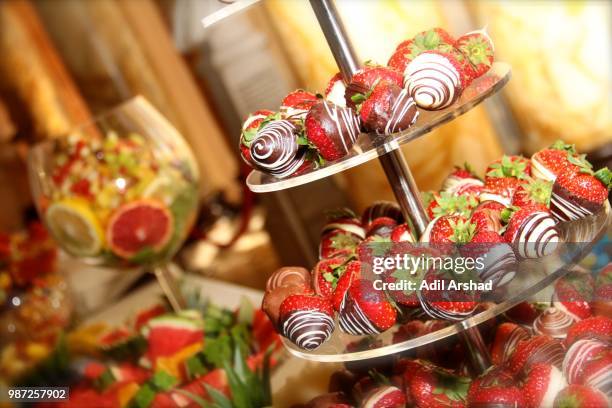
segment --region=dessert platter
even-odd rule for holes
[[[594,173],[590,164],[572,147],[560,141],[529,158],[507,155],[492,163],[480,177],[467,166],[450,174],[441,189],[421,196],[399,147],[458,116],[501,89],[510,77],[510,66],[494,60],[494,42],[482,29],[455,38],[441,28],[428,29],[399,44],[385,66],[370,62],[360,65],[332,0],[310,2],[340,70],[321,94],[300,90],[288,94],[277,111],[260,110],[251,114],[243,124],[239,147],[243,160],[254,169],[246,181],[250,189],[257,192],[275,191],[314,181],[378,157],[398,203],[374,203],[360,218],[346,209],[332,214],[322,233],[319,262],[311,272],[301,267],[286,267],[271,275],[263,305],[290,352],[299,357],[317,361],[335,362],[381,358],[426,345],[456,334],[461,337],[476,372],[484,372],[492,362],[477,326],[514,307],[536,293],[550,303],[552,293],[541,292],[581,260],[610,225],[609,190],[611,178],[608,168]],[[424,251],[429,258],[474,254],[489,256],[489,260],[462,279],[490,285],[486,290],[457,285],[467,290],[401,289],[375,287],[376,277],[383,281],[456,281],[453,268],[426,268],[421,276],[400,277],[392,273],[372,274],[375,257],[409,254],[422,257]],[[402,324],[416,317],[445,322],[434,330],[406,339],[394,334]]]

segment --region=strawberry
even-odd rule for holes
[[[457,39],[455,46],[467,59],[470,64],[470,70],[472,78],[474,79],[479,77],[486,73],[492,66],[494,58],[494,47],[490,38],[484,29],[465,34]]]
[[[327,100],[333,103],[338,106],[346,107],[345,95],[346,87],[342,74],[338,72],[330,79],[326,87],[324,95]]]
[[[484,185],[483,181],[478,178],[469,164],[465,162],[464,167],[457,167],[447,176],[442,185],[442,190],[453,195],[471,195],[478,197]]]
[[[399,44],[387,63],[388,66],[394,68],[403,73],[410,62],[424,51],[429,50],[436,50],[446,52],[452,52],[455,41],[443,28],[434,28],[422,32],[418,34],[411,39],[403,42]]]
[[[383,385],[373,389],[370,392],[362,402],[361,406],[365,408],[403,408],[406,404],[406,396],[399,388],[389,385]]]
[[[409,391],[410,395],[418,407],[436,408],[457,407],[464,407],[470,383],[470,379],[466,377],[457,376],[446,370],[428,365],[415,364],[413,363],[410,369],[405,372],[404,377],[406,383],[406,387]]]
[[[335,160],[344,157],[349,151],[360,133],[360,126],[359,119],[353,110],[345,107],[335,105],[328,101],[319,101],[312,106],[305,118],[304,124],[305,134],[307,139],[306,143],[315,147],[324,160]]]
[[[502,213],[502,219],[510,219],[503,236],[506,241],[514,246],[516,252],[519,257],[532,259],[547,256],[553,253],[556,249],[560,239],[560,232],[556,225],[556,221],[549,213],[548,209],[542,205],[529,205],[513,211],[504,210]]]
[[[409,63],[404,73],[404,87],[408,89],[408,93],[412,96],[419,107],[428,110],[437,110],[447,108],[458,99],[463,89],[467,87],[471,80],[466,70],[469,64],[463,55],[456,51],[443,52],[437,51],[425,51]]]
[[[347,292],[353,281],[361,278],[362,263],[356,260],[355,261],[351,261],[347,264],[343,272],[337,281],[332,295],[332,303],[335,310],[339,311],[342,303]]]
[[[576,270],[571,272],[557,281],[554,286],[553,301],[553,305],[557,308],[563,311],[577,321],[590,317],[592,313],[588,300],[592,298],[593,294],[593,288],[594,284],[593,279],[588,272],[581,272]]]
[[[418,307],[420,303],[417,297],[417,291],[421,281],[425,275],[425,271],[422,267],[416,270],[412,269],[408,270],[400,269],[386,272],[383,276],[385,283],[412,282],[413,286],[416,290],[403,289],[405,290],[393,290],[389,289],[387,292],[390,297],[398,304],[408,307]],[[418,257],[420,255],[415,252],[414,254],[406,253],[406,255]]]
[[[530,165],[529,161],[521,156],[508,156],[504,155],[501,159],[490,164],[486,171],[484,191],[481,194],[481,200],[494,200],[508,206],[516,190],[530,175]]]
[[[527,407],[532,408],[544,408],[551,407],[557,394],[568,385],[560,370],[554,366],[549,364],[539,363],[533,365],[526,378],[522,388],[523,397]]]
[[[570,157],[574,160],[579,158],[574,145],[568,145],[559,139],[547,148],[539,151],[532,155],[531,160],[531,164],[533,176],[548,181],[554,181],[560,173],[573,173],[579,171],[579,166],[570,162]]]
[[[319,395],[312,399],[305,405],[299,405],[299,407],[306,408],[317,408],[321,407],[328,408],[351,408],[353,407],[348,396],[341,392],[332,392],[320,395]]]
[[[493,364],[500,365],[504,364],[508,360],[515,350],[518,343],[529,338],[529,333],[522,327],[514,323],[506,322],[498,325],[495,335],[494,340],[491,346],[491,357]]]
[[[519,342],[511,356],[508,365],[509,370],[515,375],[528,373],[536,363],[542,363],[551,364],[557,367],[561,367],[565,351],[562,341],[543,335],[538,335],[526,340]]]
[[[597,278],[595,291],[591,305],[590,305],[594,314],[606,316],[612,319],[612,263],[610,263],[601,270]]]
[[[474,311],[477,305],[475,301],[478,295],[469,291],[449,290],[440,290],[438,286],[444,280],[445,288],[449,287],[448,281],[453,280],[457,281],[470,280],[469,274],[460,275],[453,272],[440,272],[431,270],[426,273],[424,280],[427,282],[427,288],[424,288],[417,292],[418,298],[425,313],[429,316],[435,319],[456,320],[462,320],[471,315]]]
[[[365,100],[359,105],[358,109],[361,120],[366,130],[387,135],[405,130],[412,126],[416,121],[419,115],[416,104],[408,92],[399,85],[392,82],[380,82],[369,92],[365,95]]]
[[[404,218],[401,211],[400,207],[396,203],[389,201],[376,201],[371,205],[364,210],[361,217],[361,221],[363,226],[367,229],[370,223],[374,220],[380,217],[386,217],[394,219],[398,224],[404,223]]]
[[[324,298],[329,298],[331,297],[339,279],[345,271],[347,258],[343,256],[339,256],[334,258],[324,259],[318,262],[313,269],[311,274],[312,276],[312,286],[316,294]]]
[[[331,302],[324,298],[316,296],[298,294],[287,297],[281,304],[279,314],[279,323],[281,334],[299,347],[308,350],[313,350],[319,347],[323,343],[328,340],[334,330],[333,309]]]
[[[244,161],[251,166],[254,166],[251,159],[250,146],[258,131],[261,128],[264,121],[268,121],[279,118],[281,116],[270,110],[259,110],[250,114],[243,123],[239,146],[241,151],[241,155]]]
[[[552,182],[539,179],[533,179],[526,179],[525,183],[519,185],[512,196],[512,206],[521,207],[536,204],[541,204],[548,207],[550,203],[550,199],[552,191]]]
[[[397,221],[389,217],[379,217],[375,219],[368,225],[366,233],[366,237],[374,236],[378,236],[386,238],[390,237],[392,231],[397,225]]]
[[[397,242],[395,243],[404,242],[413,243],[416,241],[413,234],[412,230],[408,224],[404,223],[399,225],[394,228],[391,232],[390,238],[392,242]]]
[[[351,233],[362,239],[365,239],[365,232],[360,220],[353,211],[347,208],[342,208],[335,210],[326,212],[326,223],[322,229],[322,235],[331,231],[338,230]]]
[[[346,106],[355,109],[364,102],[370,95],[376,85],[383,83],[391,83],[396,85],[401,88],[403,83],[403,78],[401,73],[393,68],[381,66],[371,65],[361,69],[354,74],[346,88],[345,95]]]
[[[483,201],[473,211],[470,218],[470,222],[476,225],[476,232],[483,230],[486,230],[501,233],[502,230],[501,213],[505,206],[496,201]]]
[[[353,253],[358,244],[363,240],[352,233],[337,229],[326,233],[321,238],[319,246],[319,260],[327,259],[339,256],[347,256]]]
[[[356,251],[357,257],[363,263],[372,265],[374,257],[383,257],[389,255],[393,246],[392,241],[387,237],[382,237],[377,235],[373,235],[368,237],[359,244]]]
[[[427,208],[428,215],[433,219],[433,218],[446,215],[456,215],[464,217],[468,217],[473,209],[478,205],[478,201],[474,195],[454,195],[451,193],[442,191],[440,194],[434,194],[433,198]]]
[[[486,176],[485,179],[492,177],[510,177],[518,179],[524,179],[528,176],[531,176],[531,165],[530,161],[522,156],[511,155],[511,156],[504,155],[502,158],[491,163],[487,168],[485,172]]]
[[[445,215],[434,219],[429,223],[421,239],[421,242],[429,242],[433,244],[443,244],[469,242],[475,232],[475,225],[466,220],[462,217],[457,215]],[[450,250],[450,246],[444,245],[439,248]]]
[[[603,408],[609,406],[608,400],[605,394],[600,391],[590,387],[581,385],[570,385],[558,393],[554,401],[553,408]]]
[[[569,346],[579,339],[588,338],[599,339],[608,343],[612,342],[612,319],[604,316],[595,316],[576,322],[569,331],[565,340],[565,344]]]
[[[607,348],[607,351],[600,354],[593,359],[586,361],[582,374],[582,378],[579,380],[582,384],[590,386],[601,391],[609,396],[612,394],[612,350]]]
[[[395,323],[397,315],[395,308],[389,303],[382,292],[375,289],[372,282],[364,279],[358,279],[353,281],[347,292],[340,308],[339,319],[340,328],[347,333],[356,335],[371,334],[377,334],[390,328]]]
[[[473,407],[524,407],[524,399],[520,389],[516,385],[513,380],[511,375],[501,367],[494,367],[472,382],[468,394],[468,406]]]
[[[291,120],[303,120],[310,109],[318,100],[317,96],[315,94],[299,89],[288,94],[281,102],[280,111],[283,117],[283,118]]]
[[[459,250],[462,256],[482,260],[474,265],[474,270],[478,275],[480,281],[486,283],[490,281],[493,289],[506,285],[515,277],[517,270],[517,260],[512,248],[497,232],[483,229],[476,232],[468,243],[461,246]]]
[[[603,168],[594,173],[590,169],[586,164],[581,167],[581,171],[573,173],[562,173],[556,179],[553,186],[550,204],[552,214],[560,221],[569,221],[584,218],[596,212],[601,209],[604,203],[608,198],[608,192],[612,185],[612,172],[607,168]]]
[[[571,384],[579,384],[583,382],[585,368],[589,361],[593,360],[602,355],[608,350],[608,345],[600,340],[590,339],[581,339],[574,342],[568,349],[563,361],[562,369],[567,381]]]

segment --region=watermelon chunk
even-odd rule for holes
[[[143,334],[147,340],[148,346],[145,355],[150,362],[154,362],[160,357],[165,357],[170,356],[187,347],[196,343],[202,343],[204,335],[201,316],[199,314],[164,315],[151,319],[147,325],[143,328]]]

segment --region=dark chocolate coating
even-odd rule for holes
[[[414,124],[418,116],[417,105],[407,91],[394,84],[389,83],[379,86],[384,86],[384,91],[379,96],[365,121],[364,126],[367,130],[373,131],[379,134],[392,134],[407,129]]]
[[[367,228],[372,221],[377,218],[382,217],[388,217],[393,219],[397,221],[397,224],[401,224],[404,222],[404,218],[400,208],[396,203],[388,201],[378,201],[373,204],[365,209],[362,215],[361,220],[362,225]]]
[[[313,350],[329,339],[334,329],[334,321],[330,316],[322,312],[311,310],[297,310],[282,316],[280,325],[283,335],[300,348],[308,350]]]
[[[552,191],[550,205],[551,212],[558,221],[570,221],[584,218],[594,213],[602,207],[602,205],[585,199],[575,195],[562,186],[555,182]]]
[[[322,100],[313,106],[307,116],[307,121],[311,118],[321,127],[327,136],[335,146],[337,150],[347,154],[357,139],[360,133],[360,127],[359,118],[352,109],[338,106],[328,101]],[[324,157],[329,160],[333,160],[340,157]]]

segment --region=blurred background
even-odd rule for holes
[[[283,192],[255,196],[243,187],[247,170],[239,158],[237,146],[242,119],[256,109],[277,109],[284,95],[297,88],[321,92],[337,69],[307,0],[264,0],[206,29],[200,19],[225,6],[217,0],[0,0],[0,230],[12,234],[24,229],[32,218],[31,202],[24,164],[28,149],[34,142],[67,134],[71,128],[136,95],[145,95],[182,133],[196,153],[202,175],[201,196],[202,206],[196,230],[177,260],[184,268],[261,289],[270,271],[282,264],[314,265],[324,210],[345,205],[359,211],[376,199],[394,199],[377,160],[327,179]],[[453,166],[469,161],[479,172],[503,153],[530,154],[559,138],[575,144],[599,166],[612,161],[612,129],[610,73],[610,1],[517,2],[511,1],[337,0],[337,4],[361,59],[385,63],[398,43],[429,27],[440,26],[457,35],[486,26],[496,46],[496,58],[512,64],[512,79],[502,92],[460,118],[402,148],[421,190],[436,189]],[[132,277],[120,285],[112,272],[102,272],[73,278],[80,285],[101,287],[104,280],[115,294],[132,284]],[[100,302],[87,296],[92,309]]]

